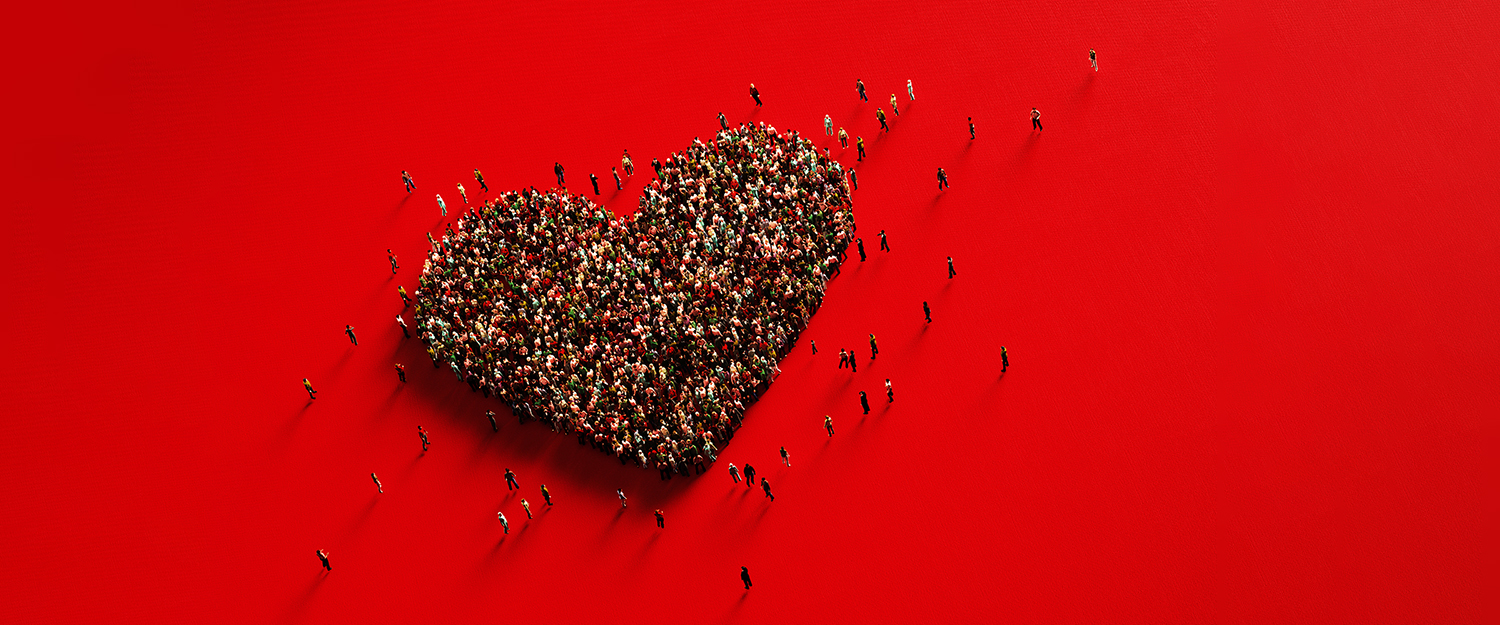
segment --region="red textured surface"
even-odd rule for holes
[[[850,3],[791,8],[693,3],[496,9],[494,4],[11,9],[3,42],[13,75],[2,246],[8,299],[0,435],[0,621],[355,622],[522,620],[565,622],[1479,622],[1493,620],[1494,434],[1497,358],[1497,84],[1488,49],[1500,13],[1491,2],[1258,7],[1073,1],[972,4]],[[442,229],[434,199],[481,167],[493,189],[549,185],[555,160],[576,180],[602,175],[628,147],[640,166],[715,130],[717,112],[817,134],[825,112],[870,144],[854,208],[872,259],[847,265],[806,334],[823,353],[799,347],[709,476],[667,482],[506,414],[496,435],[481,416],[490,403],[439,371],[394,326],[396,284],[414,285],[426,232]],[[729,481],[725,466],[750,462],[775,484],[776,503]],[[852,375],[834,368],[838,347],[864,352],[867,332],[880,336],[881,356]],[[872,111],[894,91],[904,104],[890,135],[878,135]],[[513,467],[539,516],[528,523],[500,476]],[[630,210],[645,174],[604,198],[614,211]],[[998,345],[1010,347],[1013,370],[998,378]],[[1040,107],[1047,131],[1031,135],[1026,112]],[[389,246],[406,262],[391,279],[383,252]],[[550,485],[558,506],[541,513],[540,482]],[[876,411],[861,418],[856,391],[869,391]],[[936,194],[936,167],[947,168],[954,188]],[[433,432],[433,450],[421,455],[417,424]],[[419,193],[402,192],[399,170],[413,172]],[[864,78],[874,102],[856,101],[854,78]],[[306,376],[321,392],[310,406],[298,382]],[[738,566],[749,565],[757,587],[741,590]],[[333,574],[320,572],[316,548],[331,552]],[[756,111],[745,90],[758,84],[767,104]],[[898,401],[887,407],[879,390],[889,376]],[[410,384],[396,384],[394,362],[408,364]],[[1100,50],[1101,72],[1088,70],[1087,48]],[[980,139],[970,144],[963,118],[974,116]],[[347,322],[361,334],[357,349],[340,332]],[[883,228],[895,251],[875,251]],[[513,520],[504,538],[494,512]],[[948,254],[961,275],[945,280]]]

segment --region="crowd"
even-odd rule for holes
[[[636,214],[617,219],[582,196],[560,190],[507,192],[463,213],[429,252],[415,298],[417,330],[438,367],[444,363],[474,390],[497,394],[524,420],[536,418],[626,462],[659,469],[663,478],[703,470],[739,426],[745,409],[779,372],[777,365],[821,302],[826,281],[836,274],[855,227],[843,167],[800,136],[762,124],[721,130],[708,144],[700,140],[656,166],[658,178],[644,190]]]

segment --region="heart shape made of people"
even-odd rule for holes
[[[836,276],[855,227],[844,168],[801,136],[760,123],[721,131],[709,144],[698,140],[657,167],[658,178],[643,191],[637,213],[618,219],[583,196],[562,190],[506,192],[463,214],[429,252],[416,295],[416,323],[436,367],[445,363],[474,390],[497,395],[524,420],[536,418],[626,462],[687,475],[691,466],[701,472],[742,423],[744,411],[779,374],[778,363],[820,305],[828,279]]]

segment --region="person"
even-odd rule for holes
[[[404,286],[398,285],[398,294],[402,300],[404,305],[403,308],[411,306],[412,301],[404,288]]]
[[[948,278],[951,279],[956,276],[956,272],[953,265],[953,260],[951,256],[947,257],[948,271]]]
[[[617,495],[620,501],[622,508],[627,507],[627,498],[622,489],[617,488]]]
[[[890,379],[886,378],[885,383],[886,392],[888,399],[888,403],[893,403],[894,400],[893,395],[893,388]]]
[[[863,414],[867,414],[870,412],[870,408],[867,397],[866,393],[864,391],[860,391],[859,394],[860,403],[863,410]]]
[[[590,172],[589,178],[594,191],[594,195],[601,195],[598,185],[598,179],[596,175]]]
[[[857,171],[851,167],[849,170],[849,179],[853,191],[858,189],[857,175]]]
[[[391,267],[393,275],[394,275],[399,267],[396,256],[392,251],[392,250],[388,248],[388,257]]]
[[[496,420],[494,411],[488,409],[485,414],[492,426],[492,430],[495,432],[498,432],[498,425]]]
[[[664,528],[664,514],[661,509],[654,510],[654,514],[658,528]]]
[[[728,469],[728,470],[734,481],[737,485],[740,481],[740,477],[738,468],[732,463],[730,463]]]
[[[771,488],[769,482],[766,478],[762,477],[761,480],[761,485],[766,497],[770,499],[774,502],[775,497],[772,493]]]
[[[540,485],[540,489],[544,497],[546,505],[550,507],[554,504],[551,499],[550,492],[545,484]]]
[[[560,164],[560,162],[555,162],[554,167],[554,172],[556,176],[559,187],[565,187],[564,174],[564,168]]]
[[[898,105],[898,101],[895,94],[891,94],[890,98],[890,102],[893,109],[893,113],[898,116],[900,115]]]
[[[857,160],[861,162],[866,155],[863,139],[862,140],[862,136],[857,138],[856,145],[858,151],[858,155]]]
[[[857,373],[857,360],[854,356],[851,349],[849,353],[849,366],[851,370],[851,373]]]
[[[530,508],[529,503],[526,499],[522,498],[520,502],[526,514],[528,519],[534,519]]]
[[[356,346],[358,345],[356,336],[353,330],[351,325],[346,324],[345,332],[351,341],[352,344]]]
[[[474,177],[481,186],[482,191],[487,193],[489,190],[486,184],[483,176],[479,169],[475,167],[474,172]]]
[[[817,349],[815,340],[810,340],[811,354],[816,355],[817,353]]]
[[[930,310],[928,302],[924,301],[923,306],[924,314],[928,323],[931,323],[931,319]]]
[[[744,474],[747,486],[748,487],[753,486],[755,481],[755,474],[756,472],[752,465],[746,463],[744,470]]]
[[[751,83],[749,88],[749,92],[758,107],[762,105],[762,101],[760,97],[760,93],[753,83]]]
[[[971,140],[976,140],[976,131],[974,123],[972,121],[972,117],[968,117],[968,123],[969,131],[971,136]]]
[[[1094,49],[1089,49],[1088,54],[1091,65],[1094,71],[1098,71],[1097,57]]]
[[[625,149],[622,158],[622,166],[627,176],[632,176],[634,172],[633,162],[628,153],[628,149]]]
[[[401,329],[405,338],[410,338],[410,335],[408,327],[402,316],[399,313],[396,318],[396,323]]]
[[[372,479],[377,487],[378,494],[383,494],[383,487],[381,482],[373,471],[370,475],[371,475]]]
[[[507,490],[515,489],[519,490],[520,487],[516,478],[516,474],[509,468],[507,468],[504,474],[505,479],[507,483]]]
[[[842,369],[848,364],[849,360],[849,355],[846,350],[841,348],[839,358],[839,364],[838,368]]]
[[[868,102],[865,86],[861,79],[856,79],[856,87],[858,94],[859,98],[863,101]]]
[[[308,393],[311,401],[316,399],[316,390],[314,390],[310,382],[306,377],[303,381],[304,386]]]
[[[1000,353],[1002,365],[1002,374],[1004,374],[1008,368],[1008,353],[1005,346],[1001,346],[1001,351]]]
[[[847,149],[848,145],[848,134],[844,128],[840,127],[838,134],[838,138],[841,146],[841,148]]]
[[[612,167],[612,173],[614,180],[616,184],[617,190],[623,190],[623,184],[618,172],[618,168]]]
[[[939,183],[939,189],[942,190],[948,186],[948,182],[945,170],[940,167],[937,172],[937,176]]]
[[[422,445],[423,452],[427,451],[430,443],[427,433],[423,427],[419,425],[417,428]]]
[[[719,111],[718,115],[718,119],[721,125],[721,129],[728,130],[729,126],[727,122],[727,119],[723,113]]]
[[[908,79],[907,84],[907,90],[909,95],[909,99],[914,101],[915,98],[914,93],[913,84],[911,79]]]
[[[469,203],[467,199],[466,191],[461,182],[457,184],[457,189],[460,193],[462,199],[465,204]]]
[[[882,108],[877,108],[876,117],[879,122],[881,127],[884,131],[889,132],[889,127],[886,121],[886,116]]]
[[[446,216],[446,205],[440,194],[436,194],[436,201],[440,209],[442,216]]]
[[[1042,130],[1042,125],[1040,121],[1040,117],[1041,115],[1038,109],[1034,107],[1031,111],[1030,115],[1033,126],[1035,130],[1040,131]]]
[[[413,179],[407,171],[403,170],[401,173],[404,184],[407,192],[411,193],[416,187]]]
[[[786,466],[790,467],[789,454],[788,450],[783,445],[780,449],[780,454]]]
[[[318,557],[320,560],[322,565],[327,571],[331,571],[331,567],[329,561],[327,553],[323,549],[318,549],[316,552]],[[746,583],[748,584],[748,580]]]
[[[884,230],[881,230],[878,234],[880,241],[880,250],[889,252],[890,250],[887,240],[886,234]]]
[[[505,534],[508,534],[509,528],[508,524],[508,520],[503,513],[503,511],[499,511],[497,514],[498,519],[502,524],[503,529]]]
[[[825,132],[829,137],[834,135],[833,127],[833,123],[830,115],[825,114],[824,125],[825,123]]]
[[[866,259],[866,253],[863,245],[862,238],[856,238],[857,251],[860,258],[860,262],[864,262]]]
[[[869,337],[869,341],[871,353],[871,359],[873,360],[877,358],[878,352],[877,340],[874,334],[870,332]]]
[[[835,432],[831,416],[825,415],[824,425],[829,437],[833,436]]]
[[[395,369],[398,375],[399,381],[406,384],[406,376],[405,369],[403,365],[399,363],[395,363]]]
[[[752,585],[751,579],[746,566],[742,566],[740,576],[744,584],[745,589],[750,589]]]

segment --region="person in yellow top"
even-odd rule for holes
[[[834,434],[834,429],[832,421],[831,416],[825,415],[825,420],[824,424],[829,436],[832,437]]]
[[[482,174],[478,168],[474,168],[474,177],[479,184],[481,185],[481,189],[485,192],[489,191],[482,175]]]
[[[898,106],[898,102],[897,98],[895,94],[891,94],[890,98],[890,102],[894,113],[899,116],[900,115]]]
[[[634,172],[633,162],[629,154],[627,148],[622,157],[622,166],[627,176],[632,176]]]
[[[858,137],[856,142],[856,146],[858,151],[858,156],[857,160],[862,161],[866,154],[863,138],[862,137]]]
[[[883,130],[887,132],[890,130],[886,120],[886,116],[882,109],[878,108],[877,107],[876,116]]]
[[[316,392],[308,379],[304,378],[302,382],[309,395],[311,401],[316,399]]]

